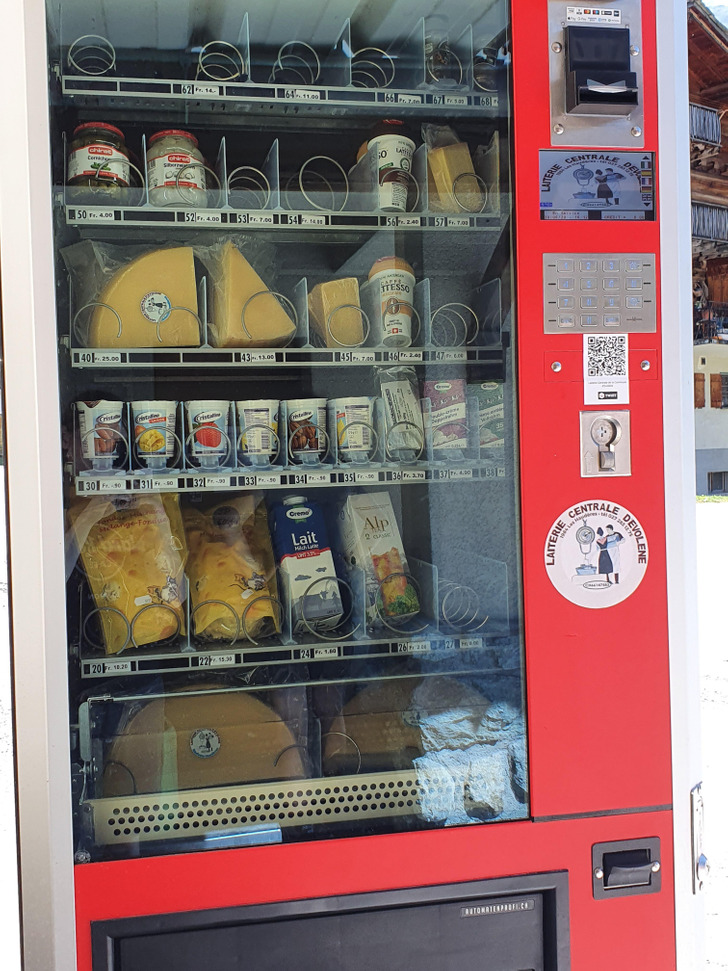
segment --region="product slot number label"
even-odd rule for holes
[[[224,667],[236,664],[236,655],[232,653],[230,654],[216,654],[200,655],[197,660],[197,667]]]
[[[434,361],[443,362],[462,362],[467,360],[467,352],[464,350],[439,350],[434,353]]]
[[[474,649],[481,648],[483,643],[482,638],[478,637],[470,637],[466,638],[461,638],[460,643],[460,649]]]
[[[303,473],[293,473],[288,476],[288,485],[304,485],[308,483],[309,479],[308,475]]]
[[[276,363],[276,353],[273,351],[262,351],[260,352],[241,352],[239,357],[240,363],[253,364],[261,364]]]
[[[318,101],[323,100],[323,91],[312,89],[285,89],[285,99],[296,99],[314,101]]]
[[[338,658],[339,654],[339,648],[335,646],[328,647],[316,648],[313,651],[313,660],[324,659]]]
[[[395,645],[396,653],[414,654],[421,653],[426,653],[431,651],[431,644],[429,640],[412,640],[414,641],[397,642]]]
[[[80,364],[121,364],[121,354],[112,352],[79,352],[76,360]]]
[[[199,210],[189,212],[185,212],[185,222],[189,223],[208,224],[220,224],[222,221],[222,213],[210,210],[205,211]]]
[[[323,215],[315,215],[301,214],[300,219],[300,224],[303,226],[312,226],[325,227],[328,223],[327,217]]]
[[[499,103],[499,99],[498,95],[493,95],[489,96],[480,96],[480,105],[483,107],[498,107]]]
[[[75,210],[75,219],[80,221],[97,222],[114,222],[114,210],[108,210],[89,208],[91,209],[79,209]]]
[[[423,359],[423,351],[399,351],[399,361],[402,363],[420,363]]]
[[[349,351],[336,352],[335,357],[336,361],[342,363],[375,364],[376,356],[374,351],[359,351],[353,350]]]

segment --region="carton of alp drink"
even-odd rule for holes
[[[343,553],[348,566],[362,569],[366,575],[367,601],[367,618],[372,623],[405,620],[416,615],[420,609],[417,592],[411,580],[400,534],[389,494],[385,492],[349,495],[340,513],[340,529]]]
[[[271,530],[274,549],[292,615],[292,630],[293,634],[329,630],[339,625],[343,615],[343,605],[324,518],[319,506],[302,496],[291,496],[274,506],[271,516]]]

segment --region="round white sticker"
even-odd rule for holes
[[[552,583],[562,596],[576,605],[597,609],[613,606],[628,598],[637,589],[646,571],[649,558],[648,544],[644,529],[633,514],[616,503],[604,500],[586,500],[567,508],[554,522],[547,535],[544,552],[546,570]]]
[[[171,302],[167,295],[162,292],[157,291],[153,291],[146,294],[142,299],[140,304],[140,308],[142,315],[152,322],[157,323],[163,322],[170,315],[171,309]]]
[[[213,729],[198,729],[190,736],[190,746],[193,753],[200,758],[208,758],[213,756],[219,751],[221,744],[220,738],[217,732]]]

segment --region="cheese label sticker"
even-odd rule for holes
[[[208,758],[214,756],[219,750],[221,746],[220,735],[213,729],[198,729],[191,734],[190,741],[190,746],[193,753],[200,758]]]
[[[158,291],[152,291],[144,295],[141,301],[140,308],[142,315],[152,322],[159,323],[165,320],[169,315],[171,311],[171,301],[167,295]]]
[[[577,606],[598,609],[614,606],[631,596],[642,581],[649,562],[649,550],[645,532],[638,519],[628,510],[616,503],[600,499],[582,501],[569,507],[556,519],[547,534],[544,551],[546,572],[554,586],[562,596]]]

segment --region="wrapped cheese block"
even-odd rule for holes
[[[97,616],[106,653],[115,654],[126,648],[155,643],[185,633],[185,615],[183,604],[185,587],[183,571],[186,557],[184,534],[177,494],[128,496],[115,499],[79,499],[69,510],[71,540],[75,543],[98,610]],[[86,637],[93,640],[93,626],[89,623],[83,632]]]
[[[288,725],[266,704],[244,691],[225,690],[220,686],[208,685],[204,692],[179,692],[149,701],[139,710],[138,704],[129,707],[127,720],[120,728],[106,755],[103,782],[103,796],[111,796],[170,791],[304,777],[303,753],[296,735],[296,724]]]
[[[194,634],[204,640],[232,643],[237,640],[256,640],[280,631],[281,614],[279,605],[274,561],[264,502],[260,494],[247,493],[218,499],[211,507],[187,500],[183,508],[184,525],[189,552],[187,570],[193,614],[192,629]]]
[[[210,340],[217,347],[267,347],[288,345],[295,333],[296,326],[292,316],[272,292],[238,248],[232,242],[228,241],[210,249],[207,262],[212,278],[212,312]]]
[[[479,740],[478,727],[489,704],[488,700],[476,690],[451,678],[436,677],[401,679],[370,684],[354,695],[331,722],[323,738],[324,769],[326,774],[398,770],[411,768],[414,760],[430,749],[466,747]],[[433,720],[442,724],[438,734],[428,722]]]
[[[457,142],[428,150],[428,179],[430,208],[438,211],[459,212],[480,212],[484,206],[483,188],[475,173],[468,145],[464,142]]]
[[[311,291],[308,298],[308,303],[311,325],[326,347],[356,347],[361,345],[366,337],[363,316],[356,308],[360,307],[359,285],[356,278],[351,277],[318,283]]]
[[[117,269],[93,301],[93,307],[86,344],[90,347],[149,347],[172,346],[192,347],[200,345],[200,328],[193,251],[191,247],[178,247],[151,251],[139,256]]]

